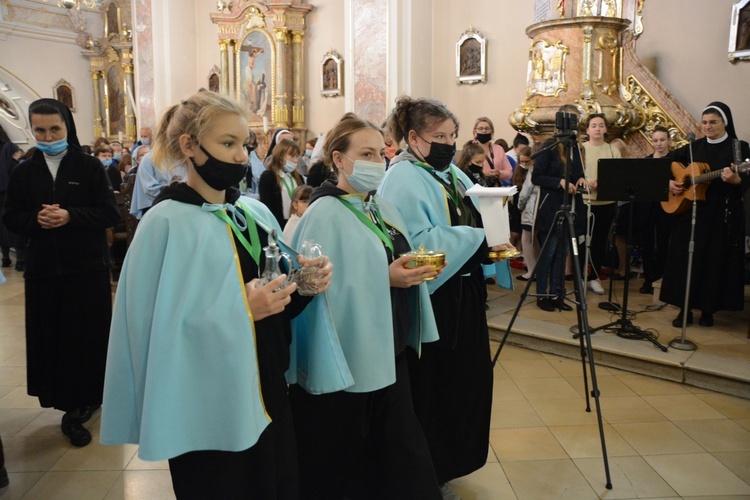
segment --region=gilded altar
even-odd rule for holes
[[[218,27],[218,46],[220,54],[219,91],[234,98],[247,109],[250,126],[258,135],[261,148],[266,147],[267,134],[282,128],[291,130],[297,137],[305,138],[304,54],[303,43],[306,27],[306,15],[312,8],[310,4],[279,5],[248,1],[232,3],[211,15],[211,19]]]
[[[94,103],[94,137],[105,137],[111,141],[119,141],[131,144],[137,140],[136,119],[134,110],[135,96],[132,31],[125,20],[132,19],[130,2],[125,0],[110,0],[102,3],[101,8],[104,24],[104,36],[100,39],[89,38],[83,55],[89,60],[89,68],[92,80]]]

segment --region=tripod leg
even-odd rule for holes
[[[519,301],[497,349],[492,361],[492,367],[494,368],[501,352],[506,342],[512,327],[516,320],[519,312],[529,294],[529,290],[531,286],[536,280],[538,271],[540,267],[537,262],[532,271]],[[539,255],[541,256],[550,243],[550,236],[555,229],[554,225],[547,234],[540,250]]]
[[[578,300],[579,316],[579,328],[582,348],[583,350],[585,345],[585,354],[588,359],[592,388],[591,394],[594,398],[603,456],[606,480],[606,489],[612,489],[611,479],[608,460],[599,395],[600,395],[596,376],[594,357],[589,328],[585,295],[585,289],[582,289],[581,272],[580,264],[578,258],[573,258],[575,291]],[[570,250],[575,257],[577,250],[573,214],[567,212],[566,216],[568,241],[570,246]],[[587,390],[587,400],[588,398],[588,388]]]

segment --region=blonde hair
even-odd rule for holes
[[[201,90],[187,99],[171,107],[165,112],[159,125],[152,153],[152,159],[155,166],[161,169],[168,169],[186,159],[179,142],[180,135],[187,134],[199,144],[217,117],[227,113],[245,117],[245,111],[237,102],[227,97],[214,92]]]

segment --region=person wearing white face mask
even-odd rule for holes
[[[270,209],[283,229],[290,216],[290,209],[294,191],[298,186],[303,185],[304,181],[297,170],[299,153],[299,146],[293,141],[289,139],[283,139],[276,145],[265,170],[261,175],[258,184],[259,199]]]
[[[315,190],[291,244],[297,248],[304,240],[313,240],[320,245],[337,270],[326,295],[317,296],[295,321],[297,350],[292,350],[298,361],[299,384],[290,386],[290,395],[300,459],[300,486],[305,498],[404,498],[441,499],[427,443],[412,405],[406,352],[419,353],[422,343],[437,341],[437,330],[425,281],[438,275],[429,265],[410,269],[404,267],[411,257],[402,255],[412,249],[403,219],[392,205],[374,194],[385,173],[383,133],[373,124],[354,115],[347,115],[326,135],[325,158],[339,172],[337,184],[327,180]],[[342,349],[338,369],[344,376],[338,385],[319,384],[317,373],[326,368],[316,360],[319,349],[331,343]],[[330,309],[333,320],[331,329],[322,320]]]

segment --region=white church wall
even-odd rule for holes
[[[750,140],[750,100],[746,89],[750,80],[750,61],[730,63],[727,58],[731,8],[735,0],[660,0],[646,2],[644,9],[644,32],[637,43],[637,52],[641,59],[654,62],[657,76],[679,101],[699,120],[702,111],[708,103],[718,100],[727,103],[732,110],[737,132],[741,139]]]
[[[82,48],[72,43],[57,42],[9,34],[0,38],[0,64],[42,97],[53,98],[53,85],[61,79],[68,81],[74,87],[75,110],[74,115],[80,144],[93,144],[93,92],[88,60],[81,55]]]

